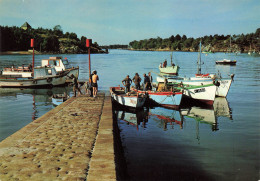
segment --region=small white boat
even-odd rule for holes
[[[25,78],[20,76],[16,77],[16,76],[5,75],[1,75],[0,78],[0,87],[7,88],[30,88],[49,87],[60,86],[65,84],[66,82],[67,74],[70,72],[65,71],[61,73],[57,73],[54,67],[35,67],[34,70],[34,76],[32,77]]]
[[[65,94],[54,94],[52,97],[52,103],[56,106],[61,104],[67,100],[69,99],[69,95]]]
[[[173,75],[178,75],[179,70],[180,68],[179,66],[174,64],[172,61],[172,53],[171,56],[171,65],[169,66],[167,66],[167,60],[164,61],[164,63],[159,65],[159,69],[160,73],[164,74]]]
[[[217,60],[215,63],[219,65],[236,65],[237,61],[236,60],[232,60],[225,59],[221,60]]]
[[[144,104],[146,100],[147,96],[147,95],[140,93],[133,92],[125,93],[125,91],[123,87],[110,87],[110,93],[113,100],[114,101],[118,103],[123,106],[134,108],[139,108],[143,107]]]
[[[174,75],[178,75],[179,68],[180,67],[176,65],[174,66],[160,67],[161,66],[159,64],[159,71],[164,74]]]

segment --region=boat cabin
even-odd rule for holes
[[[55,67],[56,71],[59,72],[63,71],[70,68],[69,65],[68,59],[67,58],[63,59],[61,58],[63,57],[51,57],[48,59],[43,59],[41,63],[42,66]]]
[[[58,75],[57,74],[57,72],[54,67],[35,67],[34,70],[34,76],[35,80],[37,78],[44,78],[54,76]]]

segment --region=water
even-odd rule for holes
[[[233,54],[216,53],[207,55],[202,54],[202,60],[204,64],[202,68],[202,73],[213,73],[220,72],[224,76],[235,74],[234,81],[226,99],[217,99],[213,108],[188,107],[179,111],[161,108],[145,109],[138,112],[126,112],[117,109],[113,112],[117,117],[126,165],[126,169],[122,177],[128,180],[259,180],[259,168],[260,152],[259,148],[260,132],[260,125],[259,121],[260,115],[260,84],[260,58],[241,54],[237,55]],[[34,119],[39,117],[53,108],[51,101],[51,95],[58,92],[71,91],[63,88],[53,89],[21,90],[0,90],[0,140],[2,140],[28,124]],[[99,85],[99,90],[107,90],[112,86],[122,85],[121,81],[129,74],[132,78],[137,71],[141,75],[150,71],[158,72],[158,65],[166,59],[170,62],[170,52],[127,51],[123,50],[111,50],[109,54],[91,54],[92,70],[96,69],[100,78]],[[197,70],[196,61],[199,54],[187,52],[173,52],[173,61],[181,67],[180,76],[194,76]],[[88,55],[60,55],[68,58],[73,66],[80,66],[80,79],[84,80],[88,79]],[[33,58],[29,55],[0,55],[0,68],[16,64],[29,64]],[[215,60],[224,58],[237,60],[237,66],[215,65]],[[40,64],[40,60],[54,55],[36,55],[36,66]],[[157,74],[153,74],[154,80]]]

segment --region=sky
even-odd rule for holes
[[[56,25],[60,25],[64,33],[69,32],[73,32],[77,34],[79,39],[84,36],[101,45],[124,44],[128,44],[132,41],[159,37],[164,38],[168,38],[172,35],[183,35],[196,38],[204,36],[217,34],[221,35],[254,33],[260,26],[260,0],[0,0],[0,26],[20,26],[27,21],[33,28],[41,27],[51,29]]]

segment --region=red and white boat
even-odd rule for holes
[[[138,93],[143,93],[143,94],[147,93],[149,97],[149,100],[153,103],[163,107],[175,109],[178,109],[181,103],[183,93],[182,92],[164,91],[144,91],[138,90]]]

